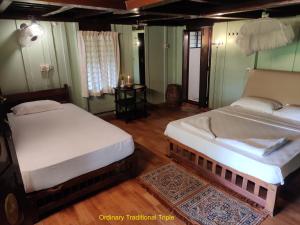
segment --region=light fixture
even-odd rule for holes
[[[216,41],[211,44],[214,45],[219,46],[224,44],[223,41],[218,39],[219,40],[214,40]]]
[[[132,9],[132,12],[137,13],[139,12],[139,8],[136,8]]]
[[[39,24],[34,21],[32,21],[31,25],[27,25],[26,23],[22,23],[20,26],[19,33],[19,43],[22,47],[29,46],[40,37],[44,34],[43,29]]]

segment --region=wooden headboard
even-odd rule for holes
[[[245,88],[243,96],[262,97],[279,101],[283,104],[289,104],[300,105],[300,72],[275,71],[273,70],[250,70],[248,80]]]
[[[53,100],[62,103],[66,103],[70,102],[68,87],[69,86],[65,84],[63,88],[50,89],[46,90],[31,92],[18,93],[9,95],[5,95],[6,100],[5,104],[7,113],[10,109],[10,108],[21,103],[32,101],[43,100]]]

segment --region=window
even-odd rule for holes
[[[114,89],[118,84],[120,65],[119,45],[118,38],[118,33],[114,32],[102,32],[84,31],[80,31],[78,40],[79,42],[79,48],[81,63],[81,68],[82,94],[84,97],[89,96],[99,96],[106,93],[113,93]]]
[[[197,31],[195,32],[189,32],[189,38],[190,44],[190,48],[201,48],[201,31]]]

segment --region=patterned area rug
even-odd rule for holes
[[[201,189],[205,183],[205,182],[196,177],[189,174],[185,171],[179,168],[173,164],[168,164],[158,168],[152,171],[145,175],[141,178],[145,184],[150,185],[157,193],[161,195],[161,197],[167,200],[173,204],[177,203],[186,198],[191,194]]]
[[[266,218],[265,214],[249,206],[245,203],[239,200],[216,187],[193,175],[173,163],[170,163],[154,170],[144,175],[139,178],[144,187],[156,196],[179,216],[189,222],[194,223],[196,222],[202,225],[258,225]]]

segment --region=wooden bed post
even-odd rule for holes
[[[169,142],[169,147],[167,153],[167,157],[171,157],[171,153],[173,149],[173,147],[174,147],[172,142],[171,141],[167,141]]]
[[[276,204],[276,199],[278,187],[277,185],[272,185],[270,184],[268,188],[267,197],[266,196],[265,210],[272,216],[274,216],[274,212]]]
[[[131,170],[131,174],[132,178],[134,178],[138,175],[139,171],[138,168],[139,170],[138,163],[138,158],[137,154],[139,154],[135,151],[133,154],[133,160],[130,161],[131,165],[130,166]]]

